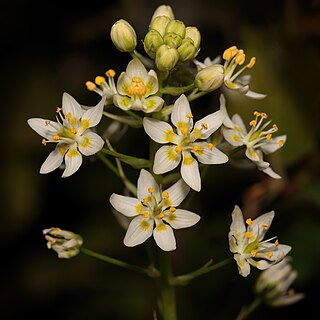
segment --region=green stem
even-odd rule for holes
[[[84,247],[81,247],[81,252],[89,256],[93,257],[97,259],[114,265],[120,267],[133,271],[141,273],[149,276],[155,278],[160,276],[159,271],[153,267],[152,266],[148,268],[144,268],[134,265],[125,262],[114,258],[109,257],[93,251]]]
[[[197,270],[187,274],[174,277],[171,280],[171,284],[174,285],[184,285],[188,283],[191,280],[208,273],[212,271],[216,270],[226,265],[232,261],[231,257],[226,259],[213,265],[211,265],[213,260],[211,260],[202,267]]]
[[[170,87],[170,86],[160,89],[160,92],[163,94],[169,94],[175,96],[185,93],[185,92],[190,90],[194,88],[194,84],[193,83],[191,84],[186,86],[178,87]]]
[[[261,304],[262,300],[261,299],[257,297],[248,307],[246,306],[243,307],[240,312],[236,319],[237,320],[243,320],[247,318],[253,311],[257,309],[257,307]]]
[[[161,277],[159,279],[158,284],[160,289],[161,303],[161,312],[164,320],[177,320],[176,306],[175,289],[171,283],[172,275],[172,267],[171,263],[170,254],[159,249],[159,268],[161,273]]]
[[[103,156],[101,152],[99,152],[96,154],[101,161],[115,174],[118,176],[120,176],[118,171],[116,167],[105,157]]]
[[[209,92],[203,91],[199,91],[201,92],[193,93],[195,94],[191,93],[187,98],[188,98],[188,101],[192,101],[208,93]]]

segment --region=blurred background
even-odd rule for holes
[[[249,120],[255,110],[267,112],[279,128],[279,133],[288,135],[286,146],[270,158],[273,168],[284,177],[281,181],[271,179],[257,170],[242,170],[231,165],[210,166],[201,194],[194,194],[190,209],[200,214],[202,219],[195,227],[176,232],[178,248],[172,255],[176,275],[192,271],[211,259],[217,262],[231,256],[228,247],[227,235],[230,226],[232,209],[236,203],[249,215],[254,216],[274,209],[276,214],[269,236],[277,235],[281,243],[292,245],[292,266],[300,273],[293,286],[297,292],[305,292],[306,298],[293,306],[274,309],[262,306],[249,319],[290,319],[299,312],[308,320],[318,313],[320,246],[320,203],[319,150],[320,96],[318,75],[320,71],[320,0],[257,1],[205,0],[190,1],[178,0],[167,2],[144,0],[129,1],[125,0],[88,3],[48,1],[37,4],[29,1],[13,0],[2,3],[1,15],[2,109],[5,116],[2,123],[4,137],[2,151],[1,182],[1,295],[1,319],[17,319],[23,317],[44,317],[48,319],[129,319],[133,320],[152,319],[152,312],[156,307],[157,290],[152,280],[83,255],[67,260],[58,259],[55,252],[47,250],[41,229],[55,226],[81,234],[87,248],[146,267],[148,260],[144,244],[135,248],[126,248],[122,243],[125,232],[113,216],[108,199],[112,192],[122,193],[122,186],[118,179],[96,159],[88,159],[78,172],[70,178],[61,179],[61,171],[57,170],[47,175],[39,175],[39,168],[54,146],[41,146],[41,138],[27,124],[27,118],[38,117],[53,119],[56,107],[60,106],[63,92],[67,92],[83,105],[94,105],[100,100],[98,95],[86,89],[85,84],[111,67],[119,74],[130,60],[130,56],[117,51],[110,40],[109,33],[112,23],[121,18],[126,19],[135,29],[139,40],[143,39],[154,11],[159,4],[171,4],[177,19],[184,21],[187,26],[197,26],[202,35],[202,44],[198,59],[214,58],[233,44],[244,49],[248,57],[257,56],[257,62],[251,73],[253,91],[269,94],[264,101],[256,101],[226,93],[230,114],[237,112]],[[239,276],[235,263],[195,280],[189,286],[176,288],[179,319],[235,319],[242,306],[251,302],[254,297],[252,287],[258,274],[255,269],[246,280]],[[141,152],[148,152],[143,135],[131,128],[116,147],[119,152],[139,156]],[[200,113],[208,107],[218,108],[218,92],[193,102],[192,108]],[[126,173],[135,182],[138,174],[125,164]],[[154,245],[151,239],[146,245]]]

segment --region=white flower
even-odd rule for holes
[[[104,144],[103,139],[98,135],[89,129],[97,125],[101,119],[105,102],[105,96],[101,100],[95,107],[88,108],[86,111],[73,97],[64,92],[62,100],[62,108],[57,108],[57,122],[39,118],[33,118],[28,120],[29,126],[41,136],[43,137],[42,143],[45,145],[49,142],[53,142],[57,143],[55,150],[51,152],[40,168],[40,173],[45,174],[57,169],[65,160],[65,168],[62,177],[67,177],[73,174],[78,170],[82,163],[82,155],[89,156],[94,154],[101,150]]]
[[[47,245],[48,249],[52,249],[57,252],[59,258],[69,259],[75,256],[80,252],[80,248],[83,243],[81,236],[72,232],[63,230],[59,228],[53,227],[52,228],[44,229],[43,233],[47,241]]]
[[[237,206],[235,206],[232,215],[232,222],[230,227],[230,231],[228,235],[230,252],[234,253],[234,258],[237,263],[239,274],[245,277],[249,275],[250,271],[250,265],[262,270],[266,269],[282,260],[288,253],[291,249],[291,247],[287,245],[280,245],[277,240],[273,243],[270,242],[276,238],[275,237],[262,241],[274,218],[274,211],[269,212],[262,215],[253,220],[248,218],[245,223],[241,209]]]
[[[158,80],[156,72],[153,69],[148,72],[140,60],[135,58],[130,61],[126,69],[126,72],[122,72],[119,77],[117,83],[117,90],[118,94],[113,95],[113,101],[115,105],[124,110],[130,110],[142,111],[146,113],[154,112],[159,110],[163,107],[164,99],[154,95],[158,92]]]
[[[297,293],[290,287],[298,275],[297,271],[293,270],[289,262],[289,257],[285,257],[282,261],[272,266],[266,270],[261,273],[258,278],[255,285],[255,291],[258,295],[262,297],[265,303],[273,307],[277,307],[289,305],[293,304],[299,301],[306,296],[302,293]]]
[[[274,172],[271,168],[269,163],[263,160],[263,154],[269,154],[274,152],[283,146],[286,140],[287,136],[283,135],[275,137],[272,134],[279,130],[275,124],[273,124],[270,129],[271,120],[266,122],[267,114],[255,111],[254,114],[255,118],[250,123],[251,128],[248,132],[241,118],[238,114],[233,115],[232,119],[229,118],[226,110],[224,97],[221,94],[220,103],[220,109],[226,113],[226,116],[222,128],[222,133],[227,142],[235,147],[246,146],[246,157],[252,161],[256,165],[258,169],[269,175],[271,177],[280,180],[281,176]]]
[[[242,66],[245,62],[246,56],[243,50],[239,49],[235,46],[232,46],[224,51],[223,58],[225,61],[223,65],[224,71],[224,83],[225,87],[229,89],[234,90],[251,98],[256,99],[262,99],[266,97],[266,95],[260,93],[254,92],[249,89],[249,85],[251,76],[249,75],[240,75],[247,69],[251,69],[254,65],[256,61],[256,57],[252,57],[249,62],[239,69],[238,66]],[[194,61],[197,67],[198,71],[212,65],[221,63],[221,57],[219,56],[212,60],[208,57],[202,62],[195,60]]]
[[[161,188],[156,182],[152,175],[147,171],[142,169],[138,178],[137,191],[137,198],[124,196],[113,193],[110,198],[111,205],[119,212],[128,217],[133,218],[130,223],[124,239],[124,245],[132,247],[140,244],[147,240],[152,234],[158,246],[165,251],[176,250],[176,242],[172,228],[177,229],[189,227],[199,222],[200,216],[192,212],[185,210],[176,208],[186,197],[190,189],[181,179],[169,188],[162,192]]]
[[[181,95],[174,104],[171,116],[171,120],[176,128],[175,132],[170,124],[166,122],[147,117],[144,118],[143,123],[144,128],[147,134],[155,141],[162,144],[169,144],[159,148],[155,155],[153,170],[155,174],[161,174],[172,170],[176,168],[182,160],[181,171],[181,175],[184,181],[194,190],[200,191],[201,187],[201,179],[197,160],[204,164],[220,164],[228,161],[228,157],[210,143],[197,140],[205,140],[221,126],[226,113],[220,110],[208,115],[194,124],[189,103],[185,95]]]

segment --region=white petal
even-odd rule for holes
[[[111,205],[119,212],[124,215],[128,217],[132,217],[138,215],[141,211],[142,207],[141,206],[141,201],[135,198],[131,197],[124,196],[113,193],[110,197],[109,201],[110,201]]]
[[[148,117],[144,117],[143,122],[143,126],[145,131],[149,136],[151,139],[159,143],[165,143],[177,141],[178,137],[169,124],[163,121],[162,121]]]
[[[302,293],[297,293],[297,294],[281,296],[275,299],[271,300],[267,302],[268,304],[274,307],[278,307],[290,305],[295,303],[299,301],[305,297],[306,296]]]
[[[163,223],[161,223],[154,229],[153,234],[155,240],[157,244],[162,250],[167,251],[171,251],[176,249],[176,242],[175,237],[173,231],[171,227]]]
[[[149,113],[159,111],[162,107],[164,103],[164,101],[161,97],[155,96],[151,96],[142,100],[142,111],[146,112],[144,113]]]
[[[81,119],[81,121],[88,121],[89,126],[88,124],[87,128],[93,127],[97,125],[100,121],[102,117],[104,107],[106,98],[106,96],[103,96],[99,103],[94,107],[92,107],[84,113]]]
[[[93,132],[89,131],[84,134],[80,137],[78,139],[78,147],[81,153],[86,156],[89,156],[94,154],[101,150],[104,144],[104,140],[97,134]]]
[[[50,121],[40,118],[32,118],[27,120],[27,122],[29,126],[41,136],[49,140],[52,140],[53,136],[56,135],[61,128],[62,126],[58,123],[54,121]]]
[[[282,177],[280,175],[273,171],[274,170],[270,167],[268,167],[268,168],[261,170],[265,173],[271,177],[271,178],[276,179],[281,179]]]
[[[141,78],[144,81],[142,82],[146,82],[148,79],[148,73],[146,69],[142,63],[138,58],[133,58],[128,64],[126,69],[126,73],[130,78],[137,77]]]
[[[150,70],[148,73],[149,77],[148,76],[147,87],[148,91],[146,95],[148,96],[157,93],[158,89],[158,78],[156,72],[154,70]]]
[[[201,189],[201,179],[197,160],[194,159],[190,153],[183,152],[183,159],[181,167],[181,175],[183,179],[190,187],[196,191],[200,191]]]
[[[241,210],[239,206],[235,205],[234,209],[232,213],[232,222],[229,230],[235,233],[243,233],[246,231],[246,227],[244,221],[243,215]]]
[[[190,211],[181,209],[177,209],[173,214],[168,214],[168,215],[165,219],[171,226],[172,228],[177,229],[190,227],[194,225],[200,220],[200,216]]]
[[[82,163],[82,158],[81,154],[77,149],[76,147],[72,147],[74,148],[70,148],[65,155],[65,163],[66,167],[63,173],[62,177],[68,177],[75,173],[78,170]]]
[[[241,136],[237,130],[233,129],[228,129],[223,127],[222,129],[222,133],[224,137],[227,141],[228,142],[233,146],[239,146],[243,145],[243,140]]]
[[[193,145],[203,146],[203,150],[199,152],[194,152],[194,153],[199,161],[200,162],[204,164],[220,164],[225,163],[229,160],[228,156],[215,147],[210,148],[208,147],[208,143],[202,142],[204,143],[196,143]]]
[[[232,117],[232,121],[234,124],[235,125],[239,126],[241,130],[241,132],[245,135],[247,134],[247,130],[245,125],[242,119],[239,114],[234,114]]]
[[[196,122],[194,128],[197,129],[201,129],[202,136],[201,134],[201,139],[206,139],[221,126],[225,118],[225,113],[220,110],[208,115],[200,120]],[[203,128],[204,123],[208,128],[207,129],[203,129]]]
[[[124,239],[124,244],[129,247],[132,247],[140,244],[146,241],[152,234],[154,222],[152,219],[146,219],[142,217],[144,216],[136,216],[130,223]]]
[[[260,150],[255,150],[254,148],[250,147],[248,147],[245,154],[246,154],[247,157],[251,160],[257,162],[262,160],[262,153],[261,155],[258,151]]]
[[[286,142],[287,137],[286,135],[282,135],[273,138],[267,143],[261,146],[261,150],[266,154],[269,154],[274,152],[280,148],[281,148],[282,144]],[[282,141],[281,145],[280,142],[280,141]]]
[[[55,149],[49,155],[45,161],[42,165],[40,169],[40,173],[43,174],[45,174],[51,172],[56,169],[62,164],[63,160],[64,153],[60,151],[59,145],[58,144]]]
[[[220,109],[225,115],[224,122],[223,120],[223,125],[229,128],[234,128],[234,125],[230,118],[229,118],[226,107],[226,100],[223,94],[221,94],[220,97]]]
[[[247,261],[243,256],[239,254],[235,254],[234,257],[235,261],[236,260],[239,273],[241,276],[246,277],[250,274],[250,265]]]
[[[175,102],[171,116],[171,120],[173,124],[177,127],[179,127],[179,123],[189,122],[189,126],[191,129],[193,125],[193,121],[192,118],[187,118],[186,115],[191,113],[190,105],[188,100],[184,94],[182,94]]]
[[[129,85],[131,84],[131,79],[125,72],[121,72],[121,73],[118,78],[117,83],[117,92],[121,95],[127,95],[127,93],[125,89]]]
[[[153,188],[156,199],[160,199],[160,196],[159,187],[157,183],[151,173],[144,169],[141,169],[137,184],[137,196],[140,201],[142,201],[145,197],[150,196],[149,188]]]
[[[65,116],[66,115],[69,113],[71,114],[72,118],[76,118],[78,119],[82,116],[83,112],[83,110],[80,105],[72,96],[65,92],[63,93],[62,102],[62,110]]]
[[[171,202],[171,206],[175,207],[180,205],[181,203],[186,197],[190,190],[190,187],[185,183],[183,179],[179,179],[176,183],[164,191],[168,193],[170,202]]]
[[[255,219],[253,221],[252,225],[249,225],[248,227],[248,231],[252,232],[255,235],[259,235],[259,240],[261,240],[263,239],[265,234],[271,225],[272,222],[275,214],[274,211],[271,211],[267,213],[261,215]]]
[[[251,91],[250,89],[245,95],[251,98],[256,99],[260,99],[258,100],[266,98],[268,96],[265,94],[263,94]]]
[[[176,168],[179,164],[181,160],[181,153],[177,153],[175,150],[175,146],[169,145],[168,147],[167,145],[159,148],[155,155],[154,161],[153,170],[155,174],[162,174],[172,170]]]
[[[132,99],[131,99],[128,97],[123,95],[115,94],[113,97],[113,101],[114,105],[115,105],[123,110],[128,110],[132,107],[133,103]]]

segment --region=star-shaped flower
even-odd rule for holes
[[[155,155],[153,170],[155,174],[160,174],[165,173],[174,169],[182,162],[181,167],[181,175],[184,181],[194,190],[200,191],[201,187],[201,179],[197,160],[204,164],[220,164],[228,161],[228,157],[212,144],[205,141],[222,125],[226,113],[220,110],[206,116],[200,120],[193,124],[193,117],[188,100],[185,95],[181,95],[174,104],[171,116],[171,121],[177,130],[174,130],[171,125],[166,122],[148,117],[144,117],[143,125],[146,132],[153,140],[161,144],[169,144],[159,148]]]
[[[65,168],[62,177],[67,177],[73,174],[78,170],[82,163],[82,155],[89,156],[94,154],[101,150],[104,144],[104,140],[90,129],[98,124],[101,120],[105,101],[105,95],[95,107],[88,108],[84,109],[73,97],[64,92],[62,100],[62,108],[57,108],[57,121],[53,121],[40,118],[32,118],[28,120],[29,126],[41,136],[43,137],[42,143],[45,145],[49,142],[57,143],[55,150],[51,152],[40,168],[40,174],[45,174],[57,169],[65,160]]]
[[[153,235],[158,246],[165,251],[171,251],[176,249],[176,242],[172,228],[175,229],[190,227],[197,223],[200,219],[200,216],[192,212],[185,210],[175,208],[185,199],[190,189],[181,179],[167,189],[162,192],[161,188],[150,173],[142,168],[138,179],[137,190],[137,198],[120,195],[113,193],[110,198],[111,205],[119,212],[128,217],[133,218],[130,223],[124,239],[124,245],[131,247],[141,244]]]
[[[244,218],[240,208],[236,205],[232,213],[232,222],[230,227],[230,231],[228,235],[230,252],[234,253],[234,258],[237,263],[239,274],[245,277],[249,275],[250,271],[250,265],[262,270],[266,269],[282,260],[288,253],[291,249],[291,247],[287,245],[280,245],[277,239],[274,243],[270,242],[277,237],[273,237],[267,240],[262,241],[274,218],[274,211],[269,212],[262,215],[253,220],[249,218],[244,221]]]
[[[130,61],[126,69],[126,72],[122,72],[119,77],[117,83],[117,91],[118,93],[113,96],[113,101],[115,105],[124,110],[131,110],[142,111],[146,113],[156,112],[162,108],[164,101],[163,99],[155,95],[158,91],[158,80],[156,72],[153,70],[147,71],[145,67],[139,59],[135,58]]]

